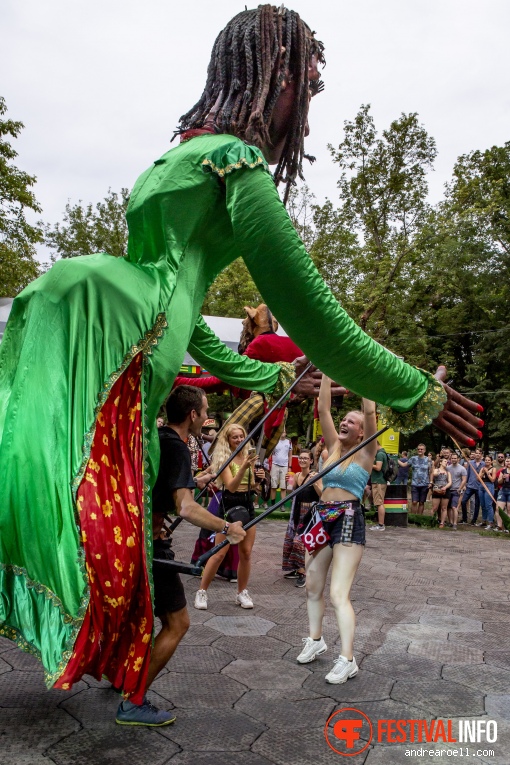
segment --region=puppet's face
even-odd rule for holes
[[[243,326],[246,331],[251,333],[255,337],[264,332],[276,331],[278,328],[278,323],[270,313],[267,306],[265,304],[261,304],[255,308],[247,306],[243,307],[246,313],[246,317],[243,321]]]
[[[285,148],[287,137],[292,125],[292,118],[296,94],[295,83],[289,72],[282,83],[281,90],[272,113],[269,129],[269,134],[272,144],[261,148],[269,164],[274,164],[278,163]],[[316,55],[311,55],[308,72],[309,82],[317,82],[320,78],[318,66],[318,59]],[[309,135],[308,118],[306,114],[305,136]],[[314,90],[310,90],[310,100]]]

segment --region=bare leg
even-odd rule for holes
[[[282,488],[284,489],[280,489],[281,495],[281,499],[285,499],[286,495],[286,488]]]
[[[207,590],[210,584],[214,578],[220,565],[227,553],[228,548],[227,546],[221,550],[210,558],[205,565],[202,577],[200,588],[201,589]],[[223,541],[226,537],[222,534],[216,534],[215,539],[215,545],[216,545]]]
[[[441,500],[435,497],[432,501],[432,518],[437,512],[438,520],[439,521],[441,521],[440,512],[438,512],[440,506]]]
[[[322,622],[325,608],[324,591],[327,575],[333,556],[333,550],[327,545],[317,552],[311,555],[307,551],[305,556],[306,580],[307,608],[309,623],[309,636],[314,639],[319,639],[322,635]]]
[[[256,534],[256,528],[254,527],[247,530],[245,538],[238,545],[239,556],[238,575],[238,593],[240,593],[247,588],[251,567],[251,554]]]
[[[162,624],[162,628],[155,639],[151,655],[148,673],[146,689],[148,689],[157,675],[166,665],[175,651],[178,645],[186,633],[190,624],[189,615],[186,607],[178,611],[166,613],[160,616]]]
[[[378,522],[380,525],[384,525],[385,519],[385,507],[383,502],[383,504],[377,506]]]
[[[441,506],[441,522],[444,526],[444,522],[445,524],[448,513],[448,508],[449,500],[450,499],[446,498],[440,500]]]
[[[341,655],[351,661],[353,657],[353,648],[355,625],[355,614],[349,597],[353,581],[364,551],[363,545],[354,544],[350,546],[335,544],[333,550],[333,565],[330,592],[330,598],[336,614],[342,647]]]

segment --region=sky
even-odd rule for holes
[[[38,177],[34,192],[43,208],[42,219],[53,224],[61,220],[67,200],[97,203],[110,189],[132,188],[137,176],[170,147],[169,141],[180,116],[197,101],[203,89],[207,64],[215,37],[228,20],[246,6],[235,0],[196,0],[192,2],[151,0],[2,0],[1,93],[6,100],[9,118],[23,121],[26,127],[14,144],[19,154],[17,166]],[[510,141],[510,81],[508,59],[509,0],[340,0],[321,3],[297,0],[288,6],[299,12],[326,47],[325,91],[312,101],[307,152],[317,157],[316,165],[305,167],[306,181],[319,202],[337,199],[338,168],[332,162],[326,145],[341,143],[344,122],[353,120],[361,105],[370,103],[379,133],[403,112],[418,112],[420,121],[437,142],[438,157],[429,179],[431,203],[439,201],[458,155]]]

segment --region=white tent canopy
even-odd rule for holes
[[[0,341],[1,341],[6,324],[11,308],[13,302],[13,298],[0,298]]]

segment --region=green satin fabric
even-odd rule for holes
[[[129,243],[127,259],[116,259],[104,253],[60,261],[16,297],[0,351],[0,572],[0,633],[27,643],[42,659],[50,683],[71,645],[89,598],[71,486],[79,475],[93,426],[97,402],[142,339],[162,320],[168,325],[145,354],[143,384],[146,433],[146,480],[149,490],[157,474],[159,450],[155,420],[160,405],[168,393],[188,347],[197,360],[229,384],[270,393],[275,387],[280,371],[277,365],[259,363],[226,349],[198,317],[206,291],[219,271],[242,254],[266,302],[295,342],[328,374],[357,392],[403,411],[411,409],[427,389],[427,377],[394,357],[361,332],[338,305],[321,280],[297,236],[280,201],[260,152],[231,136],[205,135],[182,144],[159,159],[135,184],[128,209]]]

